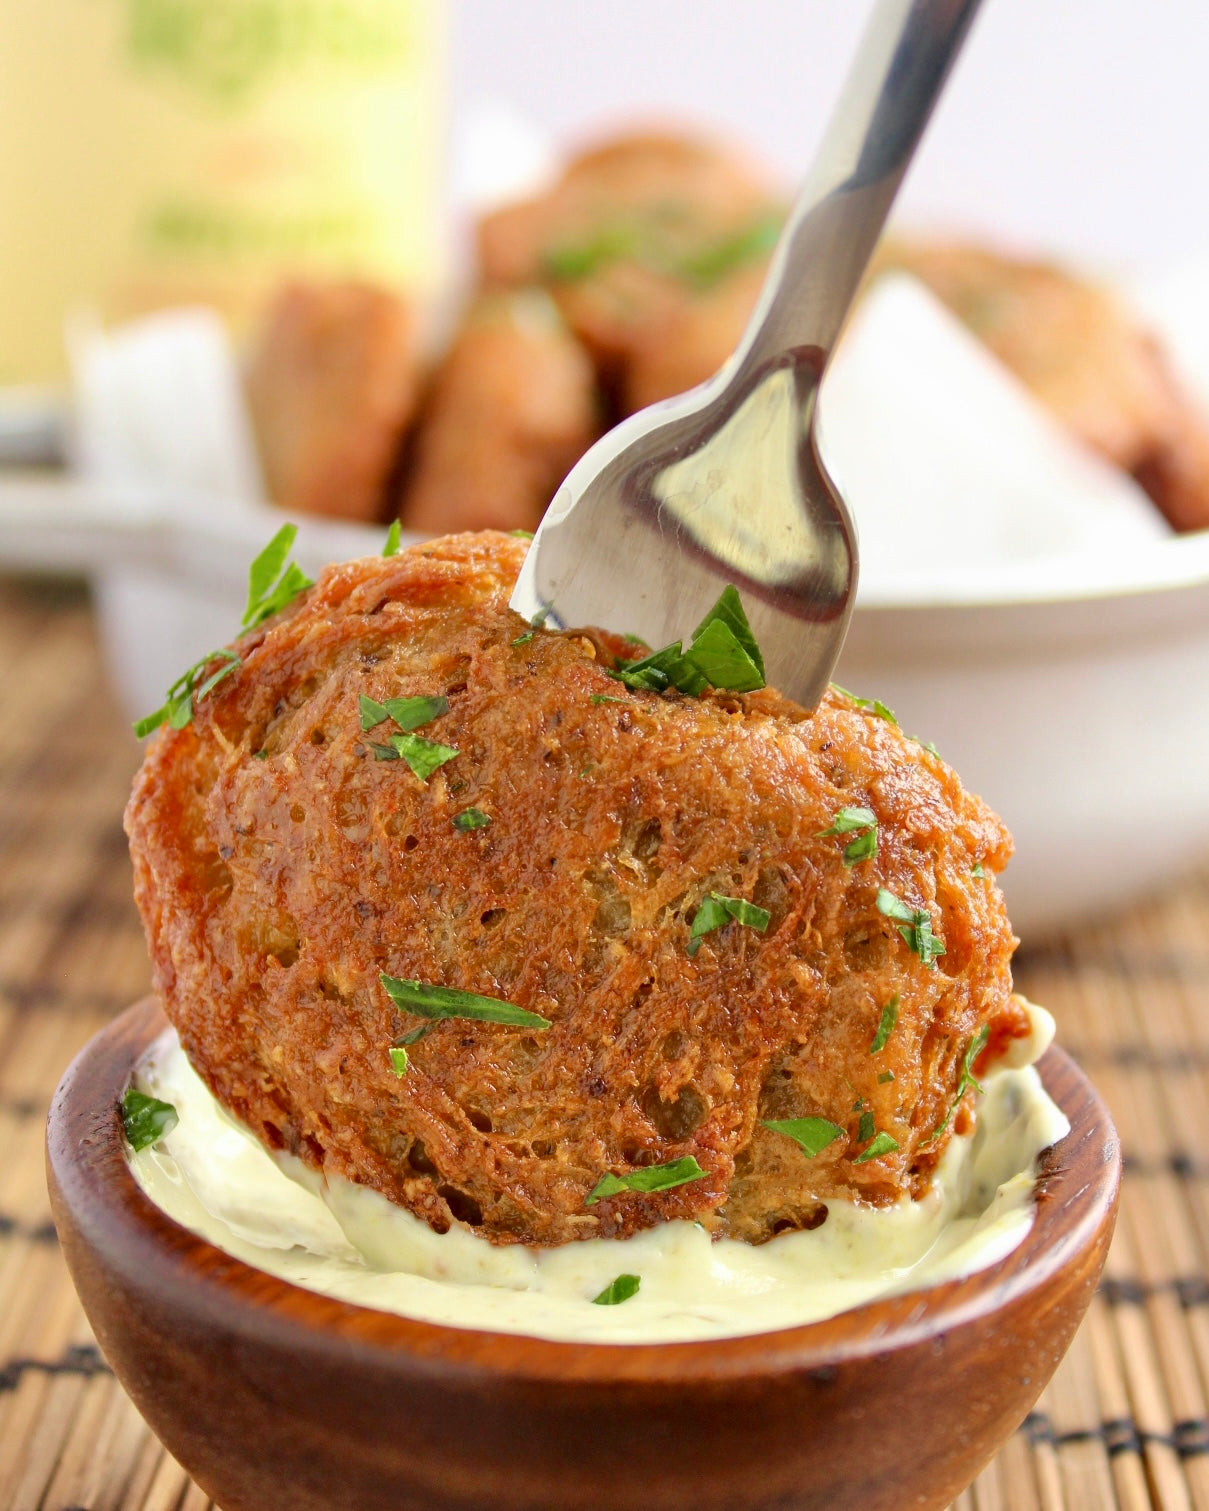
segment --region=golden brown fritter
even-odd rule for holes
[[[773,691],[691,697],[631,691],[605,673],[610,638],[529,630],[506,605],[525,547],[511,537],[459,536],[328,569],[306,596],[237,643],[243,664],[198,705],[192,725],[157,736],[136,781],[126,819],[157,989],[190,1057],[222,1102],[269,1144],[379,1190],[441,1229],[460,1219],[497,1244],[625,1235],[665,1218],[688,1218],[750,1242],[819,1221],[826,1200],[843,1194],[880,1202],[922,1187],[952,1128],[971,1116],[965,1105],[938,1138],[977,1033],[1017,1033],[1009,993],[1013,938],[994,877],[1011,855],[1004,827],[940,760],[886,719],[834,691],[810,715]],[[448,1019],[411,1048],[407,1074],[393,1074],[388,1049],[422,1022],[393,1007],[379,973],[501,998],[550,1019],[548,1030]],[[423,782],[404,762],[374,758],[390,726],[362,731],[359,697],[446,696],[449,708],[416,733],[459,752]],[[598,1179],[692,1155],[706,1176],[657,1195],[626,1192],[586,1206]],[[770,914],[766,933],[732,920],[689,949],[691,923],[708,893],[749,900]],[[876,904],[881,887],[921,913],[945,947],[929,967]],[[877,855],[845,866],[849,835],[822,835],[843,808],[861,806],[877,816]],[[815,1159],[760,1120],[825,1117],[844,1131]],[[884,1008],[897,997],[897,1021],[883,1050],[870,1051]],[[898,1149],[863,1159],[874,1133],[890,1135]],[[473,807],[491,823],[462,832],[453,819]]]
[[[1176,530],[1209,527],[1209,420],[1183,388],[1158,345],[1107,290],[1049,264],[1021,259],[961,243],[891,242],[878,255],[878,269],[900,268],[921,279],[1065,425],[1113,464],[1136,478]]]
[[[672,134],[636,133],[617,138],[572,160],[553,189],[538,198],[493,212],[479,226],[479,244],[483,279],[487,286],[544,284],[558,302],[570,325],[591,351],[607,384],[625,402],[632,387],[646,401],[688,387],[708,377],[731,355],[746,314],[736,322],[734,284],[758,289],[784,209],[748,161],[715,143]],[[668,362],[666,377],[655,377],[671,343],[683,348],[682,358]]]
[[[295,281],[283,287],[274,298],[248,355],[245,388],[269,497],[285,510],[373,521],[383,516],[388,481],[404,431],[415,408],[418,380],[414,315],[409,305],[390,291],[361,282],[309,283]]]
[[[542,290],[480,296],[439,368],[418,429],[414,469],[406,480],[398,513],[405,526],[420,533],[441,534],[470,529],[536,528],[560,481],[600,432],[594,372],[589,358]]]
[[[672,310],[635,345],[625,369],[620,406],[627,415],[657,401],[691,389],[714,375],[738,346],[756,304],[767,273],[767,258],[763,256]]]

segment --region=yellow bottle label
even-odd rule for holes
[[[445,43],[445,0],[39,0],[4,6],[0,27],[0,382],[44,379],[61,372],[63,316],[85,305],[114,320],[171,304],[204,300],[244,327],[273,286],[289,275],[351,275],[424,291],[436,280],[440,252]]]

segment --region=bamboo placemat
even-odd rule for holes
[[[42,1164],[43,1118],[57,1079],[76,1050],[113,1015],[146,991],[148,972],[119,818],[139,752],[104,678],[87,597],[77,588],[0,582],[0,1163],[0,1511],[207,1511],[211,1504],[156,1442],[108,1370],[80,1313],[49,1219]],[[1090,1072],[1113,1109],[1126,1153],[1126,1191],[1105,1280],[1070,1353],[1031,1416],[953,1511],[1209,1510],[1209,877],[1209,872],[1175,880],[1164,898],[1018,958],[1020,988],[1056,1012],[1062,1041]]]

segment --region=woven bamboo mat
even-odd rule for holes
[[[146,990],[148,971],[130,889],[120,814],[139,752],[104,678],[88,602],[80,590],[0,582],[0,1208],[0,1511],[206,1511],[211,1504],[157,1443],[111,1375],[78,1308],[50,1223],[42,1169],[43,1118],[54,1086],[73,1053],[114,1014]],[[1091,1073],[1113,1109],[1126,1151],[1127,1176],[1119,1226],[1103,1284],[1073,1348],[1033,1413],[953,1511],[1209,1510],[1209,881],[1208,873],[1178,879],[1162,899],[1019,958],[1020,987],[1056,1012],[1062,1040]]]

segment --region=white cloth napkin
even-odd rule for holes
[[[106,485],[162,489],[166,500],[205,497],[241,505],[265,499],[253,435],[230,339],[218,315],[203,308],[183,308],[145,317],[107,331],[95,325],[73,331],[69,338],[74,404],[73,463],[84,480]]]

